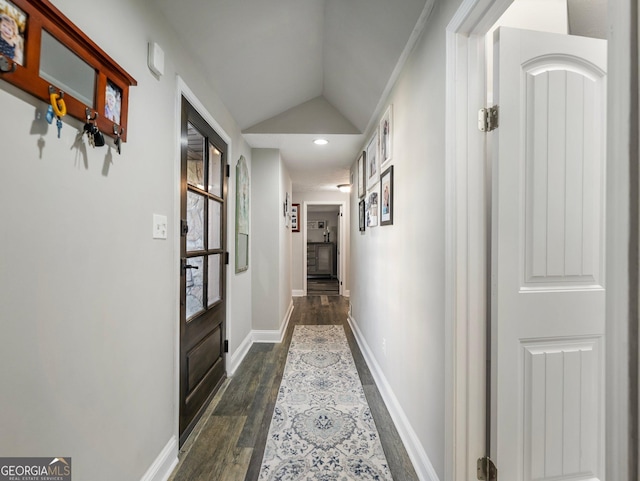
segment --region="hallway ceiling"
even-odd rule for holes
[[[182,41],[191,49],[219,95],[242,129],[251,147],[278,148],[290,172],[295,191],[335,189],[337,184],[348,182],[349,168],[365,141],[364,134],[381,107],[379,103],[387,94],[397,69],[412,46],[430,10],[433,0],[246,0],[157,0],[156,5],[170,21]],[[322,149],[311,142],[321,135],[330,141]]]

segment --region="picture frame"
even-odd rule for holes
[[[130,87],[137,86],[137,81],[117,63],[84,32],[48,0],[0,0],[0,30],[2,39],[0,53],[3,70],[8,70],[7,75],[0,73],[3,80],[34,97],[48,103],[55,99],[55,105],[70,118],[75,118],[84,124],[89,116],[101,134],[126,143],[128,134],[128,111]],[[115,100],[107,92],[108,83],[118,88],[120,108],[119,117],[105,115],[106,103]],[[119,100],[116,94],[115,103]]]
[[[295,232],[300,232],[300,204],[292,204],[291,211],[291,223],[292,231]]]
[[[321,230],[324,230],[326,227],[326,221],[317,221],[317,228]]]
[[[359,201],[359,228],[360,232],[364,232],[366,228],[366,222],[365,203],[365,199],[363,199]]]
[[[366,152],[366,182],[367,190],[371,190],[378,182],[380,169],[378,151],[378,135],[377,129],[367,145]]]
[[[249,208],[250,196],[250,180],[248,168],[245,157],[241,155],[236,165],[236,225],[235,270],[236,274],[248,270],[249,264],[249,246],[250,212]]]
[[[285,227],[289,227],[290,223],[290,195],[287,191],[285,197],[285,201],[283,205],[283,215],[285,218]]]
[[[393,170],[393,166],[391,166],[382,173],[380,183],[380,197],[381,201],[380,214],[380,226],[389,225],[393,225]]]
[[[366,152],[362,151],[357,161],[357,188],[358,198],[363,198],[366,193],[365,185],[366,185],[365,165],[366,163]]]
[[[107,119],[120,126],[122,103],[122,89],[108,80],[105,90],[105,105],[104,114]]]
[[[27,46],[27,40],[24,35],[27,29],[28,19],[28,14],[12,2],[8,0],[0,0],[0,30],[4,48],[4,55],[17,65],[24,66],[25,62],[25,54]]]
[[[392,148],[393,150],[393,131],[392,118],[393,106],[390,104],[381,119],[379,125],[380,153],[380,166],[382,170],[392,159],[393,155]]]
[[[378,193],[379,192],[375,191],[370,193],[367,199],[366,208],[366,227],[374,227],[378,225],[378,216],[379,210],[378,197]]]

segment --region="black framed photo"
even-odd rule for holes
[[[393,166],[391,166],[383,172],[381,176],[380,186],[381,192],[380,191],[381,199],[381,218],[380,225],[393,225]]]
[[[292,204],[291,209],[291,223],[292,231],[295,232],[300,232],[300,220],[299,222],[300,214],[300,204]]]
[[[359,231],[364,232],[366,227],[365,226],[365,201],[363,198],[359,203]]]

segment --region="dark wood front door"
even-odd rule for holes
[[[226,306],[225,295],[226,208],[227,182],[227,145],[183,97],[182,104],[181,192],[180,349],[180,445],[183,444],[209,402],[226,377],[224,350]]]

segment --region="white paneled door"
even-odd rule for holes
[[[491,456],[497,464],[499,479],[514,481],[602,480],[604,471],[604,281],[606,85],[606,41],[506,28],[497,31],[495,46],[496,72],[494,90],[499,108],[499,128],[493,132],[493,183],[491,385]]]

